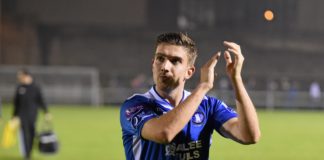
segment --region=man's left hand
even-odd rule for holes
[[[233,42],[224,41],[225,48],[226,47],[228,47],[224,53],[224,57],[226,61],[226,70],[229,77],[233,79],[233,78],[237,78],[241,76],[241,72],[243,64],[244,58],[241,52],[241,49],[239,45]],[[231,52],[234,56],[234,60],[232,60],[231,56]]]

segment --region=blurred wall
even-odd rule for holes
[[[146,0],[98,0],[53,0],[18,0],[17,7],[18,12],[22,14],[28,14],[37,17],[41,23],[53,25],[76,25],[95,26],[118,27],[122,27],[126,26],[131,27],[145,26],[147,22],[147,15]]]
[[[298,8],[297,6],[298,11],[296,16],[298,17],[297,26],[298,29],[319,33],[319,32],[323,34],[324,30],[324,17],[323,19],[324,13],[323,7],[324,5],[324,1],[320,0],[299,0],[298,3]]]
[[[322,43],[324,39],[324,12],[320,6],[324,6],[324,1],[318,0],[268,0],[264,1],[256,0],[243,1],[231,0],[207,0],[203,1],[191,0],[141,0],[137,1],[125,0],[94,0],[90,1],[82,0],[1,0],[3,11],[1,19],[1,44],[0,63],[9,65],[16,64],[80,66],[90,66],[98,68],[104,84],[113,76],[117,77],[124,76],[126,80],[141,73],[150,74],[151,60],[154,49],[154,39],[159,33],[167,31],[183,31],[189,33],[196,40],[201,54],[198,60],[198,66],[216,50],[224,50],[220,43],[224,40],[232,40],[244,46],[244,52],[249,61],[246,67],[251,74],[262,73],[267,77],[267,72],[285,74],[298,70],[300,74],[307,73],[317,74],[323,66],[321,60],[324,49]],[[275,13],[275,19],[270,22],[264,21],[263,14],[265,9],[272,9]],[[315,62],[318,67],[313,67]]]

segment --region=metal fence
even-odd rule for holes
[[[93,68],[77,67],[46,67],[28,66],[35,78],[42,88],[47,102],[51,104],[83,104],[96,106],[102,104],[117,104],[119,105],[134,93],[145,93],[149,88],[148,86],[136,88],[120,85],[123,83],[116,85],[110,85],[106,87],[101,86],[99,80],[99,74],[97,70]],[[324,98],[323,93],[320,92],[318,98],[314,97],[306,90],[283,90],[279,87],[270,88],[264,87],[254,89],[247,89],[256,107],[261,108],[273,109],[276,108],[293,108],[316,109],[324,109]],[[3,102],[10,103],[12,102],[13,97],[16,86],[16,72],[22,66],[2,66],[0,69],[0,96]],[[235,105],[235,99],[233,92],[230,88],[226,89],[221,88],[218,80],[215,85],[215,88],[211,90],[208,94],[216,97],[231,105]],[[295,77],[294,80],[307,80],[308,77],[299,76],[301,78]],[[265,86],[267,86],[267,80],[263,80]],[[121,81],[118,78],[117,81]],[[265,77],[266,79],[270,77]]]
[[[32,74],[37,84],[40,85],[44,94],[46,101],[51,104],[88,104],[96,106],[100,104],[100,90],[99,75],[98,71],[94,68],[86,67],[71,67],[53,66],[49,67],[39,66],[29,66],[25,67],[21,66],[0,66],[0,95],[4,102],[12,102],[12,101],[17,83],[16,78],[16,72],[21,68],[28,68]]]
[[[318,98],[312,98],[308,92],[302,91],[293,92],[277,91],[259,91],[249,90],[249,94],[257,108],[264,108],[268,109],[283,108],[290,109],[294,108],[311,109],[324,109],[324,98],[323,94]],[[149,88],[134,89],[117,87],[119,88],[112,87],[108,88],[103,88],[102,90],[103,102],[106,104],[120,104],[133,94],[136,93],[142,93],[146,92]],[[230,90],[224,90],[216,91],[218,90],[213,90],[208,93],[208,95],[216,97],[223,101],[229,105],[234,106],[235,104],[235,98],[233,94],[234,92]]]

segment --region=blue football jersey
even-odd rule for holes
[[[237,113],[231,108],[221,101],[213,97],[205,96],[198,108],[188,123],[169,144],[161,144],[141,138],[141,131],[146,121],[164,114],[173,109],[173,106],[171,105],[157,93],[153,86],[149,91],[144,94],[136,94],[127,99],[122,106],[120,112],[120,120],[123,136],[122,134],[123,143],[127,160],[161,160],[204,159],[208,159],[211,142],[212,134],[214,130],[220,133],[221,126],[227,121],[232,118],[237,117]],[[184,91],[182,101],[186,99],[191,93],[187,91]]]

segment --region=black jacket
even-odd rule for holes
[[[16,90],[14,100],[14,111],[13,116],[18,116],[21,120],[22,123],[27,121],[28,122],[35,123],[37,117],[38,109],[38,108],[42,108],[46,114],[48,110],[43,98],[40,88],[34,83],[32,83],[28,85],[19,85]]]

